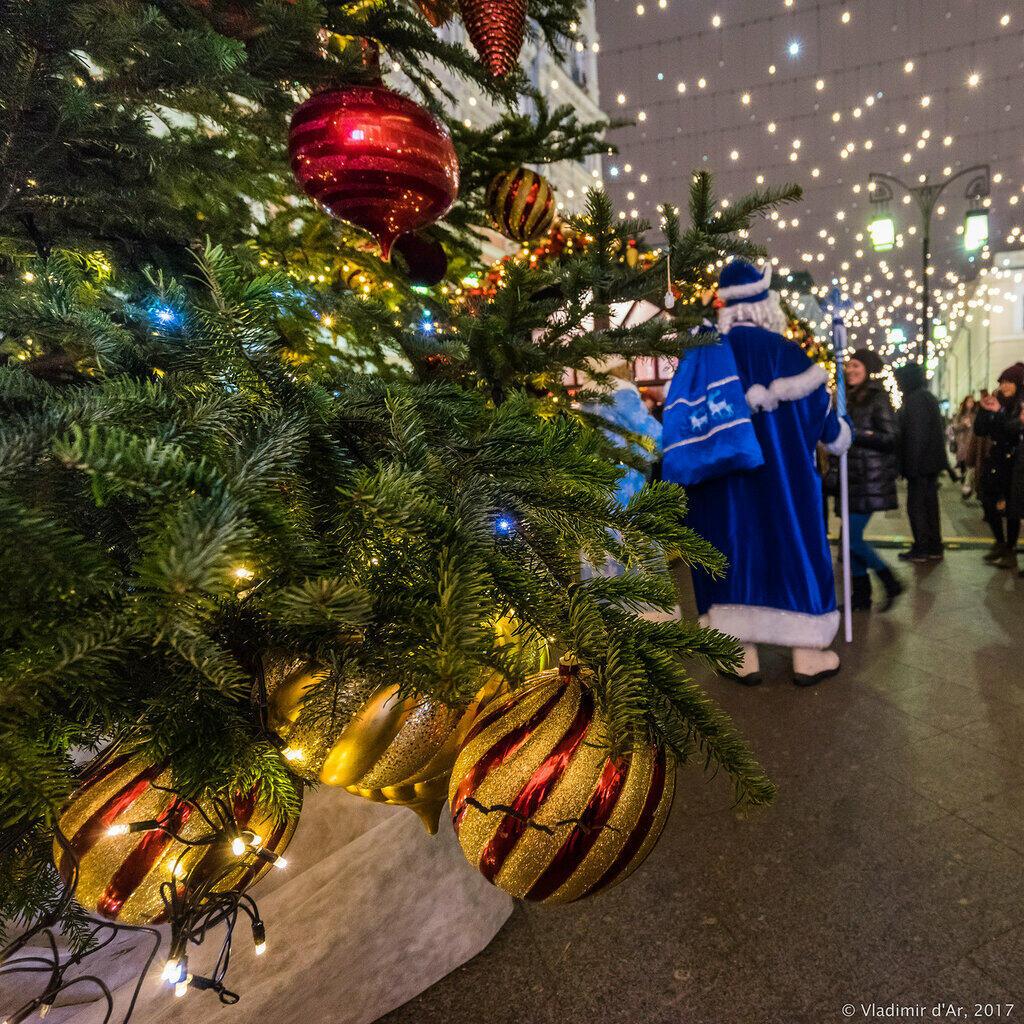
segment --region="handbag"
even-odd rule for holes
[[[712,342],[684,350],[666,398],[663,422],[663,479],[684,485],[694,485],[736,472],[755,469],[765,462],[751,419],[750,411],[731,347],[718,332],[707,327],[698,330],[700,338],[712,334]]]

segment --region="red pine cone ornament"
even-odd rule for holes
[[[520,242],[527,242],[541,238],[551,230],[556,215],[556,204],[554,192],[549,182],[542,175],[521,166],[516,170],[498,173],[488,187],[485,199],[487,208],[496,229],[508,238]]]
[[[564,665],[561,669],[534,676],[535,684],[511,696],[483,714],[468,735],[453,769],[449,795],[453,824],[465,856],[490,882],[516,898],[551,903],[569,903],[619,883],[641,864],[656,843],[670,811],[674,788],[674,760],[662,747],[642,747],[620,758],[613,758],[604,740],[605,725],[591,689]]]
[[[458,195],[459,164],[448,130],[438,119],[413,101],[380,85],[325,90],[312,96],[294,112],[288,137],[293,172],[302,190],[336,216],[370,232],[376,239],[386,260],[397,237],[437,221],[447,213]]]
[[[166,790],[171,784],[171,772],[166,764],[154,763],[139,755],[121,754],[106,760],[84,781],[62,812],[58,825],[78,860],[77,879],[74,857],[56,840],[53,849],[55,863],[66,885],[75,884],[75,898],[87,911],[125,924],[150,925],[168,920],[165,896],[172,884],[180,895],[210,886],[212,892],[249,889],[275,863],[285,865],[281,855],[289,844],[298,822],[298,814],[277,822],[252,792],[229,801],[233,821],[246,845],[241,857],[232,850],[230,834],[213,843],[193,845],[173,837],[172,832],[191,842],[214,834],[203,812],[216,821],[207,802],[195,805]],[[140,831],[128,831],[131,824],[146,822],[161,826]]]
[[[463,20],[470,39],[482,62],[494,77],[504,77],[516,66],[525,38],[527,6],[526,0],[460,0],[460,8]]]

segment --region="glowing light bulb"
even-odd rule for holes
[[[284,870],[288,864],[287,860],[283,857],[278,856],[274,861],[274,865],[277,869]]]
[[[255,955],[260,956],[264,955],[266,951],[267,946],[265,941],[257,942],[254,947],[254,951]]]
[[[231,843],[231,849],[233,854],[240,857],[246,852],[247,845],[241,837],[235,837]]]
[[[970,88],[975,88],[981,83],[981,75],[977,72],[973,72],[968,77],[967,84]]]
[[[289,761],[300,761],[304,758],[304,754],[301,749],[290,747],[286,747],[282,752],[285,759]]]

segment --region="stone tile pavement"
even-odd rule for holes
[[[485,952],[385,1019],[388,1024],[537,1024],[576,1021],[605,1024],[816,1024],[864,1019],[860,1003],[926,1008],[926,1020],[940,1003],[963,1006],[969,1021],[977,1004],[1003,1004],[1003,1019],[1024,1019],[1024,578],[984,566],[977,550],[958,550],[938,565],[901,568],[910,590],[890,613],[857,615],[855,644],[843,650],[844,672],[814,691],[794,688],[783,651],[769,651],[763,660],[768,682],[753,691],[716,678],[707,684],[753,745],[781,791],[773,807],[751,813],[734,810],[724,778],[704,782],[696,767],[684,769],[667,831],[646,865],[619,888],[569,908],[521,907]],[[856,1006],[853,1018],[841,1015],[846,1003]]]

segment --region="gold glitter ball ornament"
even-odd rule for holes
[[[149,925],[164,922],[168,916],[162,888],[174,885],[180,895],[210,886],[213,893],[248,889],[265,874],[288,846],[298,822],[298,813],[281,820],[275,819],[252,791],[224,801],[246,845],[241,856],[233,852],[230,833],[212,844],[188,845],[214,833],[201,811],[218,821],[209,802],[191,803],[168,791],[172,782],[170,767],[135,754],[117,754],[105,760],[86,778],[60,814],[59,827],[75,856],[55,840],[53,851],[55,863],[66,885],[75,885],[75,898],[86,911],[129,925]],[[153,821],[165,828],[133,832],[127,830],[132,823]]]
[[[482,714],[467,737],[455,765],[449,791],[453,823],[464,855],[488,880],[515,898],[551,903],[568,903],[619,883],[641,864],[657,842],[670,810],[674,788],[674,759],[663,747],[643,746],[622,757],[613,758],[605,740],[605,724],[587,680],[564,668],[535,675],[531,686],[510,696]]]
[[[293,770],[302,777],[342,788],[365,799],[411,808],[420,818],[429,834],[436,834],[441,811],[445,803],[452,766],[466,736],[481,709],[487,706],[505,687],[498,676],[486,682],[469,707],[449,707],[437,701],[413,696],[401,699],[398,685],[380,687],[351,718],[338,722],[304,704],[305,693],[323,679],[323,674],[305,665],[292,672],[270,694],[270,724],[287,743],[284,754]]]

